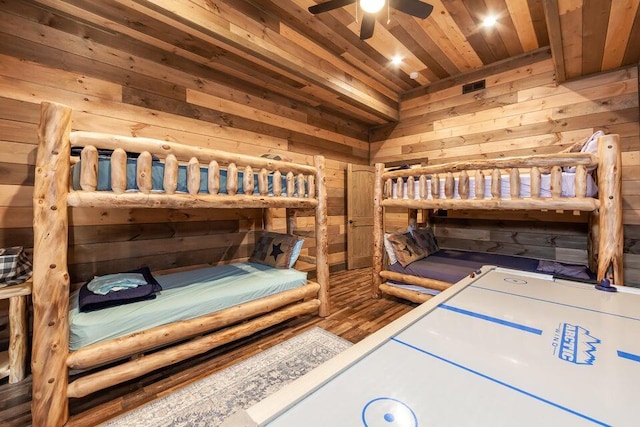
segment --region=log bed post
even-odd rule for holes
[[[286,223],[286,233],[289,234],[295,234],[296,226],[296,209],[287,208],[285,209]]]
[[[37,152],[33,198],[34,222],[33,291],[33,331],[32,368],[33,379],[32,400],[32,425],[37,426],[61,426],[68,420],[67,383],[68,374],[66,362],[69,347],[68,314],[69,277],[67,269],[68,221],[67,199],[70,169],[69,163],[70,149],[69,135],[71,124],[71,108],[56,103],[42,102],[41,107],[41,120],[38,130],[39,146]]]
[[[266,231],[273,231],[274,229],[274,208],[264,208],[263,211],[263,229]]]
[[[408,222],[410,229],[414,229],[418,227],[418,210],[416,209],[408,209]]]
[[[316,175],[315,179],[316,189],[316,195],[318,203],[316,209],[315,227],[316,247],[316,279],[320,286],[318,297],[320,301],[319,314],[322,318],[330,315],[329,284],[328,240],[327,231],[327,195],[325,175],[325,160],[323,156],[314,156],[314,164],[316,168]]]
[[[623,285],[623,229],[621,187],[621,156],[619,135],[611,134],[599,138],[598,149],[598,184],[600,204],[599,220],[598,261],[597,279],[600,280],[611,275],[612,282],[618,285]]]
[[[384,223],[382,203],[383,193],[383,180],[382,176],[384,172],[384,163],[375,163],[374,193],[373,224],[373,253],[372,268],[372,297],[379,298],[381,294],[380,287],[382,280],[380,275],[383,265],[383,249]]]
[[[597,209],[589,213],[588,222],[588,238],[587,245],[588,265],[590,270],[594,272],[598,272],[598,262],[599,240],[600,239],[599,232],[599,210]]]

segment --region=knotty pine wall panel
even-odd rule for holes
[[[40,101],[56,101],[74,108],[72,128],[76,129],[156,138],[252,155],[276,154],[293,161],[312,164],[314,155],[323,154],[326,158],[330,234],[329,258],[333,271],[345,266],[345,172],[347,163],[367,164],[368,160],[368,128],[357,120],[323,111],[269,89],[270,75],[256,72],[256,85],[240,84],[233,77],[162,49],[160,43],[136,39],[107,28],[113,21],[100,28],[27,2],[4,2],[0,17],[0,246],[21,245],[30,250],[33,244],[32,219],[32,196]],[[248,258],[255,241],[255,231],[261,229],[262,211],[257,209],[232,210],[104,209],[70,208],[70,271],[73,281],[82,281],[94,275],[147,265],[156,270],[203,264],[213,264]],[[313,211],[299,214],[296,227],[306,238],[302,254],[313,254]],[[275,225],[282,230],[287,228],[283,209]],[[219,68],[223,68],[225,59],[220,57]]]
[[[461,85],[405,98],[401,105],[401,121],[397,126],[378,129],[372,133],[371,162],[420,162],[427,158],[429,165],[467,159],[490,158],[557,152],[599,129],[620,134],[622,149],[622,184],[625,242],[625,278],[627,283],[640,285],[640,164],[638,67],[634,66],[556,85],[550,58],[486,77],[486,89],[462,95]],[[512,212],[506,222],[504,212],[447,211],[447,216],[435,216],[436,233],[443,247],[532,256],[568,262],[586,263],[587,214],[574,215],[570,212]],[[388,230],[403,229],[407,223],[406,212],[393,210],[386,218]]]

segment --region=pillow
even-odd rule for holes
[[[438,252],[439,248],[431,226],[426,228],[419,228],[411,230],[412,236],[420,247],[425,250],[426,254],[429,255]]]
[[[292,252],[298,240],[297,236],[272,232],[263,232],[254,249],[254,250],[248,261],[268,265],[277,268],[289,268]]]
[[[392,244],[393,250],[398,262],[404,267],[417,260],[424,258],[428,255],[425,250],[420,247],[411,235],[410,231],[405,233],[394,233],[389,236],[389,240]]]
[[[293,268],[301,252],[302,247],[303,245],[304,239],[299,239],[294,246],[291,253],[291,258],[289,264],[289,268]]]
[[[585,153],[597,154],[598,148],[598,141],[599,137],[606,135],[603,131],[596,131],[585,141],[583,146],[581,147],[580,152]],[[577,167],[573,166],[571,167],[564,167],[563,170],[564,172],[575,173]],[[595,166],[587,168],[591,171],[595,169]]]
[[[152,275],[148,267],[144,267],[139,269],[127,272],[128,273],[139,273],[145,278],[146,284],[135,287],[107,293],[106,295],[101,295],[94,293],[88,289],[89,282],[85,283],[79,290],[78,303],[80,312],[88,312],[107,308],[125,304],[154,299],[157,292],[161,291],[162,287]]]
[[[389,261],[389,265],[395,264],[397,261],[397,259],[394,252],[393,246],[389,240],[389,236],[391,236],[391,233],[385,233],[384,236],[384,244],[385,248]]]
[[[118,273],[102,276],[97,276],[89,282],[87,284],[87,288],[94,293],[102,295],[112,292],[116,292],[125,289],[134,288],[141,285],[146,285],[147,283],[142,274],[136,273]]]
[[[138,269],[133,270],[126,272],[129,273],[138,273],[143,275],[147,283],[152,285],[153,287],[154,292],[158,292],[162,291],[162,288],[150,271],[149,267],[145,266]]]
[[[587,153],[597,154],[598,148],[598,138],[605,135],[603,131],[598,131],[593,134],[589,138],[585,143],[580,152]]]
[[[579,265],[565,264],[556,261],[540,260],[536,270],[540,272],[570,277],[572,278],[588,280],[593,278],[586,266]]]

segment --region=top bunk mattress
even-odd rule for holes
[[[112,191],[111,182],[111,163],[109,158],[103,157],[98,158],[97,191]],[[164,192],[163,184],[165,163],[155,160],[152,163],[151,173],[152,177],[152,192]],[[126,171],[127,181],[126,186],[126,191],[138,191],[136,176],[137,160],[134,158],[127,158]],[[178,168],[177,184],[176,193],[187,193],[187,167],[181,163]],[[80,182],[81,170],[81,161],[73,165],[71,173],[72,187],[75,190],[81,190]],[[199,193],[208,193],[208,167],[200,167],[200,180]],[[221,168],[218,194],[227,194],[227,171]],[[244,194],[244,186],[243,182],[244,172],[238,169],[237,190],[237,194]],[[268,175],[268,194],[273,196],[273,176]],[[281,196],[286,197],[286,176],[282,176],[281,188],[283,189]],[[256,183],[253,194],[258,195],[258,174],[254,172],[254,182]],[[297,185],[294,185],[294,196],[301,197],[305,195],[298,195]]]
[[[70,332],[70,349],[75,350],[91,344],[177,321],[193,318],[222,310],[229,307],[305,285],[307,281],[307,273],[291,269],[279,269],[260,264],[248,262],[229,264],[158,276],[154,276],[163,288],[155,299],[133,303],[91,312],[80,312],[78,304],[78,291],[71,294],[69,318]]]
[[[561,197],[575,197],[575,173],[567,172],[562,172],[561,185]],[[520,198],[531,197],[531,176],[528,174],[520,174]],[[541,174],[540,191],[540,197],[552,197],[551,190],[551,174]],[[510,179],[509,175],[501,175],[500,182],[500,186],[501,198],[506,199],[510,198]],[[595,197],[598,192],[597,186],[591,174],[587,174],[587,197]],[[484,198],[488,199],[492,198],[491,189],[492,177],[489,175],[485,177],[485,185]],[[469,199],[475,199],[475,175],[469,175]],[[416,178],[414,182],[414,198],[420,200],[419,182]],[[427,199],[434,199],[431,190],[431,178],[427,178]],[[454,188],[454,199],[460,199],[458,188],[459,179],[456,176]],[[445,178],[440,178],[440,197],[443,198],[445,193]],[[392,186],[392,198],[398,199],[397,183],[395,181]],[[408,199],[407,184],[405,181],[402,194],[404,199]]]

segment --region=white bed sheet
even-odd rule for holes
[[[561,182],[561,197],[575,197],[575,173],[563,172]],[[531,197],[531,178],[529,174],[520,174],[520,197],[524,198]],[[551,174],[541,174],[541,182],[540,197],[551,197],[550,185],[551,179]],[[509,175],[501,175],[501,198],[506,199],[510,198],[510,179]],[[598,190],[594,178],[589,174],[587,177],[587,197],[596,197]],[[491,187],[492,179],[490,175],[485,177],[485,187],[484,198],[491,199]],[[469,175],[469,199],[475,199],[475,175]],[[419,200],[420,198],[418,177],[414,177],[414,199]],[[440,177],[440,198],[444,198],[445,178]],[[460,199],[458,192],[458,179],[456,176],[454,188],[454,199]],[[427,191],[428,195],[427,199],[433,199],[431,191],[431,179],[427,179]],[[392,186],[392,198],[397,199],[397,184],[395,181]],[[405,182],[403,191],[404,199],[408,199],[406,188],[407,184]]]

